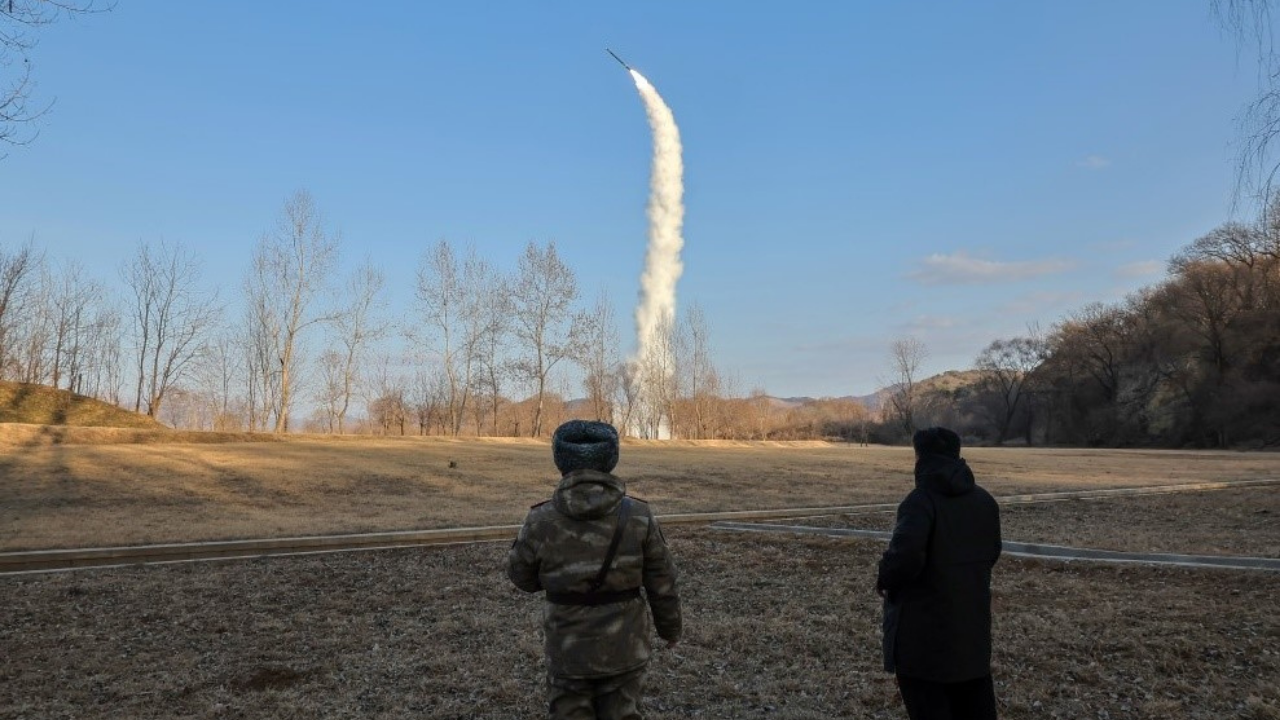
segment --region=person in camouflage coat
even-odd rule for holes
[[[553,456],[562,478],[551,499],[532,507],[507,557],[506,571],[513,584],[527,592],[546,591],[543,621],[548,678],[549,718],[642,719],[642,688],[654,630],[672,648],[682,635],[682,619],[675,567],[658,523],[647,503],[625,495],[625,483],[611,473],[618,460],[618,434],[611,424],[571,420],[558,428],[553,437]],[[616,552],[606,571],[602,567],[617,534]]]

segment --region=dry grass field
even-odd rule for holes
[[[506,543],[484,544],[0,577],[0,718],[528,718],[541,716],[540,599],[512,590],[501,571]],[[546,442],[294,438],[279,442],[199,443],[156,441],[105,444],[102,437],[8,444],[0,458],[0,538],[7,549],[519,522],[526,506],[548,494],[553,474]],[[1004,719],[1158,718],[1280,720],[1280,573],[1117,566],[1004,558],[994,579],[997,687]],[[890,678],[879,671],[879,602],[871,589],[875,562],[884,545],[873,540],[743,534],[703,527],[671,526],[667,532],[681,569],[688,636],[674,652],[662,651],[650,669],[651,718],[904,718]],[[909,450],[809,445],[627,443],[618,472],[663,513],[897,501],[909,486]],[[1003,515],[1008,539],[1122,549],[1278,556],[1278,487],[1006,507]],[[1280,454],[973,449],[965,452],[984,484],[996,494],[1280,476]],[[862,527],[888,527],[891,513],[829,519]]]
[[[1280,558],[1280,485],[1202,491],[1005,505],[1000,512],[1005,539],[1022,542],[1144,553],[1227,555]],[[770,521],[770,524],[849,528],[890,531],[894,523],[894,510]]]
[[[31,426],[0,426],[0,551],[453,527],[518,524],[528,506],[545,498],[554,484],[555,472],[546,440],[454,440],[438,438],[363,438],[293,437],[279,441],[244,441],[249,436],[211,436],[71,428],[54,443]],[[692,512],[842,505],[898,501],[909,487],[912,456],[908,448],[864,447],[820,443],[626,442],[618,469],[633,494],[651,501],[661,514]],[[1280,477],[1280,453],[1105,451],[976,448],[965,451],[981,482],[996,494]]]
[[[532,718],[540,716],[539,599],[512,590],[500,571],[505,543],[96,571],[0,579],[0,718]],[[995,576],[995,673],[1003,718],[1262,720],[1280,718],[1280,574],[1049,563],[1002,559]],[[903,718],[890,678],[879,671],[879,604],[871,588],[874,563],[884,545],[873,541],[750,535],[680,526],[667,532],[681,567],[688,633],[674,652],[662,651],[651,667],[650,718]]]

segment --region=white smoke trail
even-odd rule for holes
[[[680,136],[673,114],[651,83],[632,68],[630,72],[643,102],[653,136],[653,154],[648,207],[649,239],[641,282],[640,300],[635,312],[637,331],[637,358],[644,363],[667,346],[660,334],[671,331],[674,321],[676,302],[676,284],[683,270],[680,254],[683,245],[682,230],[684,212],[683,201],[683,166]]]

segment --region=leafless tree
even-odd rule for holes
[[[915,338],[906,338],[893,341],[890,346],[890,364],[893,380],[888,399],[888,408],[894,421],[908,436],[916,430],[914,414],[918,399],[917,384],[922,363],[929,357],[925,344]]]
[[[53,346],[51,350],[51,385],[56,388],[62,387],[65,380],[65,388],[79,393],[88,359],[89,344],[94,338],[95,306],[101,304],[106,297],[106,289],[86,276],[82,267],[73,261],[63,265],[59,275],[50,282],[53,329]]]
[[[1098,384],[1108,402],[1116,402],[1119,396],[1122,370],[1127,357],[1130,339],[1127,320],[1121,308],[1091,302],[1055,328],[1051,341],[1059,358],[1059,363],[1068,362],[1083,369]]]
[[[613,403],[615,410],[616,426],[621,434],[638,434],[640,424],[638,414],[642,392],[640,385],[639,363],[633,359],[616,363],[613,370],[616,381]]]
[[[654,328],[654,335],[640,356],[636,358],[635,367],[638,379],[639,393],[636,416],[640,436],[648,438],[661,438],[674,432],[680,422],[677,405],[681,395],[681,376],[677,371],[683,348],[683,336],[677,329],[674,317],[665,317]]]
[[[383,356],[373,377],[367,409],[369,421],[375,432],[385,435],[393,434],[404,435],[413,410],[410,405],[408,381],[389,356]]]
[[[411,406],[420,436],[430,434],[434,427],[443,433],[445,429],[446,421],[444,409],[447,405],[448,391],[444,374],[439,372],[432,372],[420,368],[415,375],[412,389]]]
[[[207,332],[217,319],[219,312],[215,294],[200,290],[200,266],[194,255],[180,246],[162,241],[156,249],[141,243],[133,260],[121,268],[122,276],[130,292],[131,310],[136,358],[136,376],[134,410],[155,418],[158,414],[167,391],[187,374],[201,350]]]
[[[1273,28],[1273,12],[1275,0],[1211,0],[1211,8],[1221,27],[1234,35],[1242,49],[1251,47],[1256,69],[1258,95],[1246,106],[1238,120],[1241,138],[1237,159],[1237,203],[1243,197],[1264,201],[1271,195],[1280,166],[1275,159],[1274,144],[1280,132],[1280,53],[1277,49]]]
[[[544,406],[550,374],[561,361],[574,355],[578,337],[583,326],[581,318],[571,313],[572,305],[578,296],[577,281],[572,271],[558,256],[553,242],[543,248],[530,241],[520,259],[512,297],[513,315],[513,333],[519,345],[520,353],[515,365],[520,375],[533,387],[536,400],[530,431],[531,437],[541,435]]]
[[[30,54],[37,42],[39,29],[68,16],[97,12],[109,9],[115,3],[105,3],[94,0],[3,0],[0,4],[0,68],[15,71],[0,84],[0,143],[11,145],[23,145],[29,143],[37,133],[30,125],[48,111],[52,103],[33,105],[34,82],[31,75]]]
[[[277,351],[282,338],[282,324],[265,277],[256,259],[254,269],[246,281],[246,302],[241,330],[242,365],[246,378],[246,418],[249,431],[253,432],[268,429],[273,410],[279,406],[279,393],[280,377]]]
[[[79,358],[73,365],[74,387],[75,392],[119,405],[124,382],[124,361],[122,347],[125,341],[122,315],[115,296],[98,296],[95,301],[89,315],[90,319],[75,343],[79,348],[78,354]]]
[[[689,436],[695,439],[712,438],[715,408],[719,400],[721,389],[720,375],[713,362],[710,340],[710,331],[705,315],[700,306],[695,303],[685,315],[682,331],[686,338],[683,344],[687,350],[683,362],[686,379],[684,383],[688,409],[686,425],[689,429]]]
[[[487,398],[492,434],[497,435],[505,381],[511,373],[511,364],[505,353],[509,339],[512,317],[512,297],[509,280],[486,264],[477,264],[468,274],[477,306],[478,316],[476,350],[477,373],[475,383],[478,392]],[[480,423],[478,419],[476,431],[480,433]],[[477,401],[477,411],[480,405]]]
[[[1214,382],[1221,383],[1234,363],[1238,349],[1232,329],[1239,318],[1250,311],[1252,307],[1241,304],[1233,287],[1240,283],[1235,277],[1240,270],[1224,263],[1192,262],[1181,266],[1179,273],[1180,282],[1170,288],[1168,309],[1181,320],[1186,328],[1196,334],[1202,341],[1203,354],[1213,372]]]
[[[614,311],[606,293],[601,291],[591,312],[585,316],[582,328],[582,344],[577,360],[583,372],[583,387],[594,419],[614,423],[614,401],[622,379],[617,371],[620,361]]]
[[[30,296],[30,286],[34,278],[38,277],[43,261],[43,256],[35,251],[32,242],[28,243],[14,250],[0,249],[0,378],[9,379],[17,377],[17,355],[15,347],[23,320],[24,306]]]
[[[414,339],[429,344],[443,371],[447,391],[446,404],[450,434],[459,435],[480,374],[480,357],[496,321],[490,295],[496,285],[492,269],[470,249],[466,261],[460,267],[449,243],[442,239],[423,259],[418,271],[417,298],[425,323]]]
[[[1034,372],[1045,359],[1045,347],[1043,341],[1033,337],[1019,337],[1006,340],[995,340],[976,357],[975,366],[982,373],[980,385],[995,401],[992,405],[992,420],[996,428],[996,445],[1002,444],[1008,437],[1011,426],[1020,409],[1025,405],[1027,389]]]
[[[324,229],[323,220],[310,193],[301,189],[286,200],[275,230],[260,238],[248,283],[250,334],[255,348],[250,369],[258,375],[256,383],[262,391],[273,391],[274,432],[288,432],[290,415],[300,379],[304,350],[303,335],[309,328],[333,318],[316,309],[317,299],[328,284],[338,253],[338,236]]]
[[[355,395],[358,373],[369,345],[384,336],[387,325],[377,314],[377,302],[384,284],[384,275],[370,261],[356,269],[348,280],[343,298],[347,301],[346,306],[338,311],[330,326],[333,336],[332,349],[322,354],[321,361],[323,379],[320,394],[322,409],[332,431],[343,434],[347,415]]]
[[[34,384],[46,384],[50,382],[57,321],[54,301],[56,281],[46,262],[41,263],[30,284],[24,288],[23,296],[19,303],[21,310],[15,336],[12,341],[15,357],[15,376],[20,382]]]
[[[213,336],[209,342],[200,367],[200,384],[213,409],[212,429],[220,431],[234,431],[241,430],[246,420],[247,410],[239,393],[238,380],[244,376],[244,365],[247,355],[239,345],[244,336],[243,331],[237,328],[227,328]]]

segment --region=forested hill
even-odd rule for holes
[[[21,423],[25,424],[160,429],[164,427],[161,423],[142,414],[131,412],[102,401],[43,385],[9,382],[0,382],[0,423]]]

